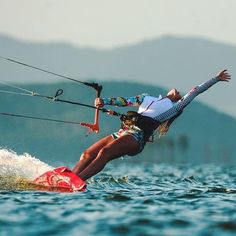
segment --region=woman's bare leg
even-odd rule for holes
[[[139,151],[139,144],[136,139],[130,135],[126,135],[118,138],[109,143],[101,149],[96,157],[83,171],[79,173],[79,175],[84,181],[101,171],[105,166],[108,162],[112,160],[127,154],[130,155],[134,155],[138,153]]]
[[[105,146],[114,140],[110,135],[104,138],[103,138],[91,146],[83,152],[81,156],[79,161],[77,163],[73,169],[73,172],[76,174],[78,174],[84,170],[96,157],[101,149]]]

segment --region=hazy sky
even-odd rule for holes
[[[124,44],[128,44],[141,41],[147,39],[153,39],[168,34],[184,36],[198,36],[229,43],[236,45],[236,0],[0,0],[0,34],[4,34],[22,39],[42,41],[63,41],[82,46],[103,47],[108,48]]]

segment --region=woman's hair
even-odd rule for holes
[[[166,121],[165,121],[158,126],[157,131],[159,132],[159,136],[165,135],[168,131],[170,126],[176,118],[180,116],[182,113],[181,111],[180,113],[179,113],[173,117]]]

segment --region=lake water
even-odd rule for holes
[[[125,160],[111,164],[99,175],[88,181],[87,191],[76,193],[56,193],[20,190],[13,183],[15,178],[19,177],[31,179],[52,167],[28,155],[20,155],[4,150],[0,150],[0,235],[26,236],[49,235],[67,235],[71,236],[86,235],[169,235],[173,236],[194,235],[218,236],[231,235],[236,235],[236,168],[232,166],[200,165],[185,165],[142,163],[132,163]]]

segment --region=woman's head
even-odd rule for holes
[[[167,96],[171,101],[175,102],[179,101],[182,97],[180,94],[180,93],[177,89],[173,88],[175,89],[171,89],[167,94]]]

